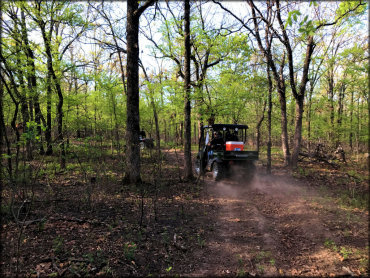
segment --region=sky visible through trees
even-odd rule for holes
[[[296,164],[300,147],[322,142],[333,148],[343,145],[353,151],[362,151],[368,138],[367,125],[367,42],[367,2],[266,2],[253,1],[229,2],[207,1],[191,3],[191,120],[191,135],[194,144],[198,135],[200,125],[213,121],[250,124],[250,145],[258,145],[257,136],[265,146],[269,126],[265,118],[257,129],[257,124],[266,111],[268,86],[266,71],[268,59],[272,62],[272,143],[278,147],[281,139],[286,162]],[[25,127],[32,125],[39,130],[32,139],[26,139],[29,159],[37,144],[41,148],[45,142],[51,152],[51,142],[60,141],[62,153],[65,134],[69,137],[114,135],[117,146],[124,146],[127,111],[125,106],[127,81],[126,53],[126,21],[127,15],[126,2],[109,1],[97,2],[40,1],[18,2],[6,1],[3,5],[2,69],[4,130],[8,128],[9,138],[16,135],[15,124],[22,122]],[[178,1],[159,2],[148,6],[140,16],[139,35],[139,66],[140,128],[145,130],[153,137],[156,132],[160,140],[184,145],[184,122],[182,109],[184,73],[183,3]],[[309,38],[313,39],[311,53],[306,52]],[[158,120],[155,128],[153,110]],[[300,111],[295,105],[301,105]]]

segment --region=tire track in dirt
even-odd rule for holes
[[[310,190],[306,187],[297,184],[294,180],[278,176],[269,176],[257,175],[252,182],[246,184],[237,180],[228,180],[217,183],[207,180],[208,202],[218,207],[217,213],[209,218],[214,224],[214,230],[209,232],[205,249],[197,251],[195,256],[198,260],[197,269],[190,276],[209,276],[262,275],[266,276],[289,275],[304,275],[308,276],[327,275],[334,273],[338,275],[344,274],[341,266],[337,264],[338,259],[333,256],[323,245],[325,239],[331,236],[329,231],[320,219],[320,215],[308,205],[312,197],[317,195],[315,191]]]

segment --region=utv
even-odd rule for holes
[[[225,177],[228,177],[234,174],[240,174],[244,179],[248,180],[253,177],[255,170],[254,161],[258,160],[258,151],[246,151],[245,147],[248,125],[222,124],[214,124],[212,125],[202,127],[199,142],[199,148],[195,163],[195,170],[198,175],[203,174],[208,171],[212,172],[213,179],[217,181]]]

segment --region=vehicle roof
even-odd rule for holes
[[[225,128],[223,127],[227,128],[236,129],[234,128],[243,129],[248,129],[248,126],[246,125],[230,124],[215,124],[211,125],[203,126],[203,128],[211,128],[215,130],[219,130]]]

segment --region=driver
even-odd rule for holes
[[[224,143],[224,140],[223,140],[221,132],[217,131],[219,132],[214,132],[214,138],[210,141],[209,145],[211,149],[213,149],[217,146],[219,146],[223,147]]]

